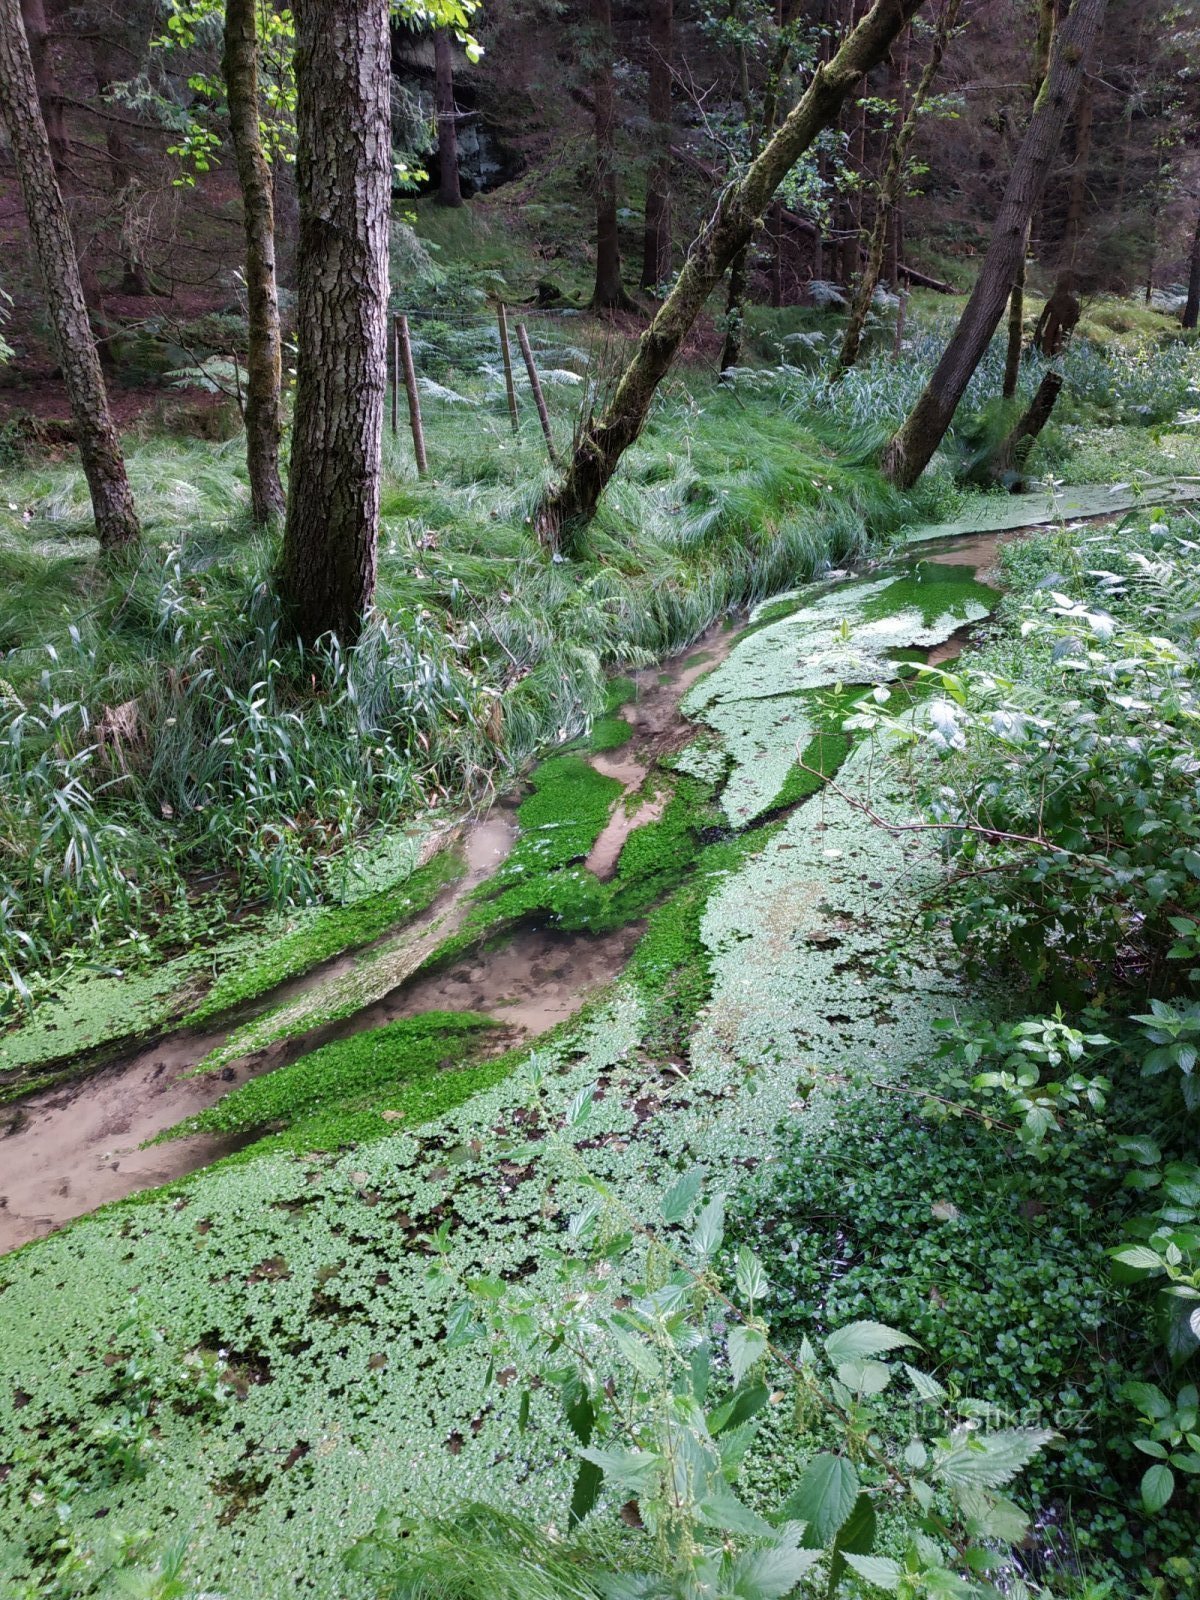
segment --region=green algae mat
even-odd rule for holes
[[[874,810],[904,814],[907,802],[872,745],[853,747],[841,724],[855,697],[901,674],[899,655],[940,642],[988,611],[992,598],[967,569],[941,568],[820,588],[763,609],[728,658],[687,695],[698,736],[657,778],[674,791],[662,818],[630,833],[610,882],[592,881],[579,861],[619,798],[570,765],[542,773],[511,858],[474,900],[480,939],[531,908],[562,921],[645,916],[645,930],[624,973],[571,1023],[470,1081],[470,1098],[409,1119],[349,1148],[321,1149],[327,1091],[338,1074],[368,1119],[394,1061],[427,1083],[439,1045],[420,1025],[359,1034],[219,1102],[213,1124],[243,1130],[283,1116],[310,1133],[94,1215],[0,1262],[0,1587],[44,1579],[62,1555],[63,1527],[94,1595],[121,1594],[139,1529],[163,1545],[186,1538],[188,1580],[200,1591],[267,1600],[300,1594],[339,1600],[362,1593],[341,1557],[384,1505],[424,1511],[476,1497],[564,1520],[555,1461],[570,1445],[548,1412],[523,1431],[516,1393],[483,1391],[477,1353],[445,1345],[446,1292],[430,1274],[430,1236],[444,1226],[459,1271],[554,1287],[556,1244],[588,1173],[606,1181],[637,1214],[649,1214],[671,1173],[701,1163],[735,1189],[770,1160],[777,1128],[825,1128],[842,1094],[887,1093],[904,1080],[933,1088],[934,1020],[964,999],[955,953],[934,934],[913,932],[911,909],[941,870],[925,841],[876,829],[852,803],[868,786]],[[563,1127],[579,1094],[591,1090],[594,1109],[568,1161],[546,1133]],[[443,1018],[471,1059],[486,1019]],[[821,789],[821,774],[836,770],[839,789]]]
[[[1200,478],[1161,476],[1133,484],[1062,486],[1024,493],[972,496],[962,516],[951,522],[916,525],[906,531],[905,541],[913,544],[1042,526],[1121,513],[1140,508],[1200,501]]]

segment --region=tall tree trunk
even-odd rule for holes
[[[1182,319],[1182,328],[1187,329],[1195,329],[1200,319],[1200,218],[1198,218],[1191,249],[1187,297]]]
[[[548,491],[537,511],[535,523],[542,536],[553,542],[591,518],[625,451],[640,435],[656,390],[705,303],[739,249],[748,241],[781,182],[823,129],[829,126],[860,79],[883,59],[893,39],[922,5],[922,0],[876,0],[870,11],[828,64],[819,66],[802,98],[740,180],[723,189],[713,213],[693,243],[672,291],[642,336],[605,412],[584,422],[565,479]]]
[[[896,107],[896,127],[902,127],[908,119],[908,84],[911,53],[912,27],[905,29],[901,45],[892,53],[890,81],[891,97]],[[903,252],[903,224],[902,215],[903,185],[902,183],[891,207],[885,253],[884,277],[896,293],[900,287],[900,268]]]
[[[1015,270],[1009,303],[1006,357],[1001,393],[1006,400],[1015,396],[1018,385],[1024,338],[1024,296],[1028,257],[1031,243],[1032,217],[1025,230],[1022,250]],[[1056,15],[1056,0],[1040,0],[1032,82],[1032,100],[1036,103],[1047,71]]]
[[[1087,176],[1090,157],[1092,118],[1092,99],[1086,72],[1079,92],[1075,148],[1065,225],[1061,263],[1054,287],[1039,320],[1033,342],[1043,355],[1050,357],[1060,354],[1079,320],[1080,308],[1078,297],[1077,259],[1087,192]]]
[[[37,91],[55,172],[61,185],[69,150],[63,100],[52,51],[49,26],[43,0],[21,0],[20,13],[24,23]]]
[[[453,49],[451,31],[447,28],[437,28],[434,33],[439,172],[438,204],[452,208],[461,206],[463,201],[460,178],[457,133],[457,119],[453,75]]]
[[[751,140],[751,158],[756,158],[775,129],[779,94],[791,46],[783,30],[789,15],[781,4],[778,14],[780,34],[769,68],[761,112],[756,124],[750,93],[747,61],[744,49],[739,50],[740,92],[744,118],[754,129]],[[749,280],[750,251],[754,232],[735,254],[730,265],[725,317],[725,334],[720,361],[721,372],[737,366],[740,360],[745,301]]]
[[[880,188],[877,210],[865,265],[848,319],[834,375],[839,376],[855,363],[859,352],[863,330],[881,274],[887,240],[892,231],[892,214],[902,191],[906,173],[908,149],[915,134],[919,116],[940,67],[948,40],[956,22],[960,0],[945,0],[935,31],[929,59],[914,92],[910,108],[893,141]]]
[[[593,77],[596,222],[596,275],[591,305],[598,310],[627,306],[628,298],[622,285],[618,229],[614,131],[615,125],[611,0],[591,0],[594,60]]]
[[[299,358],[281,582],[300,636],[308,642],[331,630],[345,643],[358,635],[375,587],[386,354],[391,153],[389,0],[301,0],[296,8],[297,180],[300,213],[297,257]]]
[[[55,172],[50,142],[39,101],[32,59],[18,0],[0,0],[0,114],[11,142],[31,235],[45,289],[56,349],[65,380],[101,549],[113,553],[137,544],[140,531],[117,434],[109,409],[102,373],[89,322],[70,225]]]
[[[281,332],[276,278],[274,211],[271,173],[261,142],[255,0],[226,0],[222,69],[225,80],[232,138],[241,190],[245,238],[248,315],[248,349],[245,412],[248,469],[253,520],[262,526],[284,515],[285,505],[279,466],[281,430]]]
[[[943,438],[961,398],[1003,314],[1026,237],[1026,231],[1078,95],[1086,61],[1104,14],[1106,0],[1075,0],[1069,16],[1058,31],[1047,76],[1011,172],[990,243],[958,327],[911,414],[889,444],[884,461],[885,474],[901,487],[909,487],[920,477]]]
[[[645,228],[641,287],[651,290],[669,279],[671,268],[672,225],[671,218],[671,154],[672,120],[671,92],[673,48],[673,0],[650,0],[649,37],[650,48],[648,106],[653,152],[648,178],[645,212]]]

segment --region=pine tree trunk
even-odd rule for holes
[[[935,32],[929,59],[914,92],[910,107],[894,138],[881,184],[867,261],[862,273],[847,323],[834,375],[838,377],[857,361],[864,327],[882,271],[887,240],[893,235],[892,216],[904,186],[908,150],[915,133],[920,113],[932,87],[956,21],[960,0],[945,0]]]
[[[463,201],[460,178],[453,71],[453,51],[451,33],[448,28],[437,28],[434,33],[439,172],[438,204],[453,208],[461,206]]]
[[[272,178],[261,140],[255,0],[226,0],[223,69],[243,209],[248,313],[248,345],[245,414],[248,471],[253,521],[262,526],[284,515],[285,506],[279,463],[281,431],[281,336],[275,261],[275,238]]]
[[[611,0],[591,0],[594,59],[593,86],[595,154],[596,245],[596,276],[591,304],[596,310],[623,307],[629,303],[622,284],[618,232],[614,129],[615,124]]]
[[[20,10],[25,27],[39,102],[45,126],[55,172],[61,184],[68,153],[68,145],[63,100],[53,56],[48,23],[43,0],[21,0]]]
[[[310,642],[330,630],[346,643],[358,635],[375,587],[383,412],[386,381],[386,328],[391,171],[390,50],[387,0],[301,0],[296,9],[297,181],[300,214],[297,258],[299,355],[281,582],[300,636]]]
[[[1025,242],[1027,229],[1078,94],[1086,61],[1104,14],[1106,0],[1075,0],[1069,16],[1058,32],[1047,77],[1013,167],[998,214],[991,241],[955,333],[908,419],[890,442],[883,461],[886,475],[901,487],[911,487],[925,469],[949,427],[958,404],[1002,317]]]
[[[140,530],[125,470],[119,439],[110,413],[97,351],[90,327],[71,230],[55,171],[50,141],[41,110],[31,55],[18,0],[0,0],[0,115],[11,141],[30,231],[45,290],[54,341],[66,385],[101,549],[110,554],[137,545]]]
[[[648,175],[641,287],[651,290],[670,278],[672,235],[671,210],[671,158],[672,116],[671,93],[673,46],[673,0],[650,0],[649,37],[650,48],[648,105],[653,155]]]
[[[536,514],[535,523],[542,536],[555,544],[591,518],[624,453],[640,435],[656,390],[704,305],[736,254],[749,240],[783,179],[824,128],[828,127],[862,77],[882,60],[894,38],[920,7],[922,0],[879,0],[829,63],[817,68],[806,92],[743,177],[723,191],[712,215],[693,243],[672,291],[642,337],[604,414],[588,419],[581,430],[566,478],[548,492]]]
[[[1032,216],[1025,232],[1023,247],[1015,270],[1009,303],[1006,356],[1002,390],[1003,399],[1014,398],[1018,386],[1024,339],[1024,300],[1028,257],[1032,239]],[[1032,85],[1032,100],[1036,103],[1047,71],[1056,15],[1056,0],[1040,0],[1038,30],[1035,45]]]
[[[1187,329],[1195,329],[1200,319],[1200,217],[1198,219],[1191,249],[1187,297],[1182,319],[1182,328]]]

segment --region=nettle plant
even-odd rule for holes
[[[511,1591],[602,1596],[611,1600],[781,1600],[806,1579],[805,1593],[885,1592],[903,1597],[995,1595],[989,1575],[1005,1568],[1008,1546],[1024,1537],[1027,1519],[1001,1491],[1050,1439],[1049,1429],[984,1427],[985,1407],[951,1399],[941,1384],[900,1355],[915,1344],[903,1332],[874,1321],[855,1321],[789,1353],[773,1342],[765,1309],[771,1288],[759,1259],[746,1245],[724,1261],[724,1196],[706,1193],[702,1169],[685,1170],[664,1194],[653,1226],[631,1214],[608,1184],[585,1170],[576,1147],[591,1099],[587,1090],[575,1099],[554,1142],[588,1199],[564,1225],[552,1292],[461,1272],[447,1224],[431,1237],[433,1280],[456,1300],[445,1335],[450,1346],[479,1344],[488,1385],[519,1389],[517,1428],[571,1443],[554,1457],[571,1472],[567,1533],[527,1528],[515,1539],[516,1559],[543,1573],[552,1565],[572,1575],[565,1587]],[[374,1573],[387,1595],[417,1594],[430,1573],[422,1555],[442,1561],[447,1527],[386,1515],[351,1557],[358,1570]],[[771,1505],[752,1506],[737,1492],[741,1471],[766,1427],[775,1453],[781,1427],[798,1443],[818,1437],[831,1447],[810,1452]],[[500,1593],[495,1576],[490,1590],[464,1581],[444,1594]],[[613,1516],[622,1536],[617,1546],[601,1532]],[[1009,1570],[1007,1594],[1027,1592]],[[529,1148],[545,1161],[547,1143]]]

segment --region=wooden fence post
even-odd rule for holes
[[[534,398],[537,411],[551,462],[557,466],[558,458],[554,444],[548,413],[525,325],[518,322],[517,327],[518,339]]]
[[[418,390],[412,352],[407,316],[403,313],[398,316],[398,328],[403,361],[404,376],[418,475],[423,477],[428,469]]]
[[[517,401],[513,377],[507,322],[506,309],[502,301],[497,303],[497,310],[501,349],[508,403],[513,433],[519,432],[519,421]]]
[[[392,324],[392,385],[390,419],[391,432],[394,438],[398,431],[398,395],[401,381],[398,318],[393,315]]]

